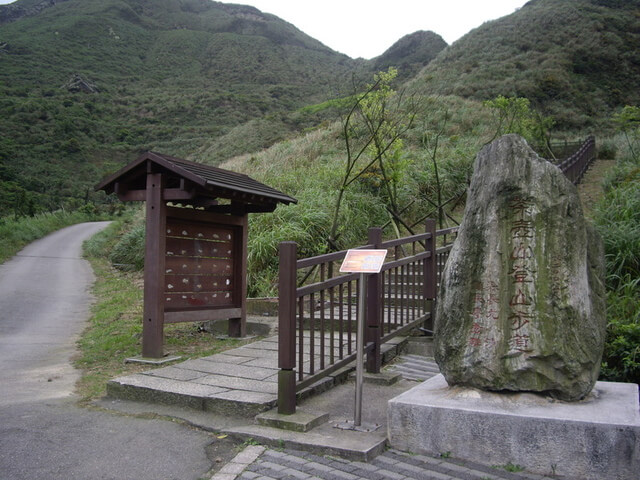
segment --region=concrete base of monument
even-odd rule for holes
[[[389,401],[388,414],[388,433],[391,446],[400,450],[426,454],[438,454],[449,453],[453,457],[495,466],[519,465],[531,472],[546,475],[555,475],[568,479],[637,479],[640,468],[640,417],[637,385],[611,382],[597,382],[593,392],[583,401],[572,403],[556,401],[545,396],[527,393],[493,393],[470,388],[449,387],[441,374],[426,381]]]

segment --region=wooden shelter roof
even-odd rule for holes
[[[297,203],[296,199],[253,179],[246,175],[219,168],[190,161],[151,151],[143,154],[135,160],[107,178],[96,186],[96,190],[103,190],[107,193],[116,193],[122,201],[145,200],[146,178],[147,173],[163,173],[165,178],[165,199],[198,206],[213,207],[217,205],[216,198],[228,199],[236,204],[244,204],[246,212],[273,211],[279,203]]]

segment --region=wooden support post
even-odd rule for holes
[[[366,369],[368,373],[379,373],[382,361],[381,356],[381,300],[383,295],[382,290],[382,273],[370,274],[367,280],[367,291],[365,341],[366,344],[373,343],[374,347],[372,351],[367,354],[366,365]],[[368,239],[368,243],[373,245],[373,248],[380,249],[382,242],[382,228],[369,228]]]
[[[229,337],[246,337],[246,308],[247,286],[246,271],[247,273],[247,260],[248,254],[247,250],[248,232],[248,214],[240,215],[241,223],[241,228],[239,228],[235,239],[236,251],[241,253],[241,255],[234,254],[235,263],[234,267],[234,278],[236,282],[236,289],[234,292],[236,304],[240,306],[241,316],[236,318],[230,318],[228,324],[228,333]]]
[[[163,353],[164,295],[165,258],[166,248],[166,205],[163,198],[163,178],[161,173],[147,173],[146,202],[146,226],[144,280],[144,310],[142,348],[142,356],[149,358],[163,358]]]
[[[430,257],[426,258],[424,262],[423,282],[424,296],[425,299],[431,300],[431,314],[429,323],[425,327],[432,331],[435,318],[435,314],[437,291],[437,272],[438,266],[436,234],[436,223],[435,219],[426,219],[425,232],[432,235],[425,241],[425,251],[431,252]]]
[[[279,371],[278,378],[278,414],[293,414],[296,410],[296,383],[295,378],[296,356],[296,305],[297,271],[296,263],[297,257],[297,244],[293,242],[281,242],[279,248],[279,339],[278,362]]]

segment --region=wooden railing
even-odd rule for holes
[[[573,154],[559,163],[558,166],[571,182],[575,185],[579,183],[587,169],[596,156],[596,150],[595,139],[593,136],[589,136],[579,147]]]
[[[279,413],[295,413],[296,394],[355,360],[356,329],[358,313],[359,274],[339,274],[338,270],[347,250],[310,258],[297,260],[297,245],[293,242],[280,243],[279,303]],[[381,364],[381,345],[394,337],[420,325],[431,329],[433,308],[441,274],[453,242],[457,234],[457,227],[436,231],[434,220],[427,220],[425,233],[382,242],[382,228],[372,228],[369,232],[369,244],[357,248],[364,249],[388,249],[387,260],[380,273],[368,275],[366,289],[365,338],[366,367],[368,372],[379,372]]]

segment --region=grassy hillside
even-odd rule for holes
[[[298,138],[279,143],[262,152],[240,156],[224,162],[221,167],[248,174],[299,199],[298,205],[281,206],[272,214],[251,216],[249,246],[249,286],[251,295],[275,294],[277,277],[277,248],[280,241],[291,240],[299,243],[299,255],[303,257],[326,253],[339,190],[344,177],[347,156],[342,122],[336,122]],[[397,201],[403,210],[402,218],[417,231],[424,231],[423,216],[437,217],[432,202],[436,200],[437,190],[433,158],[436,158],[443,200],[458,199],[447,204],[446,211],[451,212],[461,205],[475,155],[493,134],[490,112],[479,103],[455,97],[444,97],[439,99],[421,98],[414,125],[402,136],[400,148],[394,151],[394,156],[384,159],[385,165],[393,170]],[[397,235],[389,213],[390,199],[384,188],[379,167],[374,165],[348,187],[339,214],[339,236],[336,248],[350,248],[366,240],[368,227],[383,226],[384,237],[391,238]],[[355,164],[354,172],[364,168],[373,159],[371,151]],[[410,115],[408,108],[402,107],[400,115]],[[350,146],[361,145],[366,134]],[[408,232],[400,225],[402,235]]]
[[[525,97],[546,114],[554,116],[557,128],[579,130],[593,128],[619,108],[640,103],[640,1],[634,0],[532,0],[513,14],[484,24],[463,37],[448,48],[421,72],[415,88],[441,94],[452,94],[480,100],[492,99],[499,95]]]
[[[74,207],[93,195],[91,187],[105,174],[148,148],[187,157],[197,149],[206,148],[238,125],[274,112],[286,112],[333,96],[357,66],[354,61],[331,50],[276,17],[262,13],[253,8],[196,0],[67,0],[28,16],[0,24],[0,140],[0,215],[30,213],[35,209],[54,209],[62,205]],[[78,75],[90,89],[77,91],[68,82]]]

